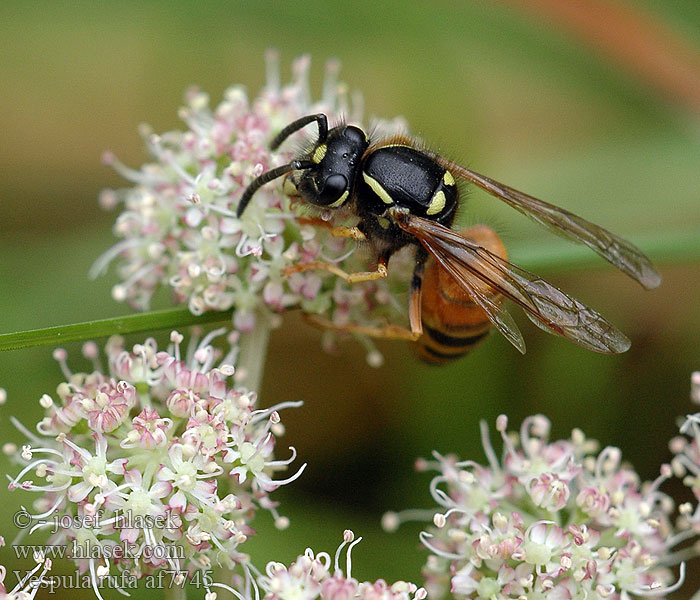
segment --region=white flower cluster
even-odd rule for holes
[[[224,589],[232,593],[239,600],[252,600],[259,597],[263,591],[263,600],[425,600],[426,590],[404,580],[389,584],[382,580],[361,582],[352,577],[352,549],[362,538],[355,539],[352,531],[346,530],[332,562],[329,554],[322,552],[316,554],[309,548],[288,566],[277,562],[268,562],[264,574],[259,574],[253,579],[248,572],[250,585],[243,586],[244,592],[220,583],[215,583],[210,587]],[[346,545],[347,549],[345,572],[340,565],[340,556]],[[218,594],[209,589],[205,600],[216,600]]]
[[[30,441],[14,454],[26,466],[10,481],[9,488],[39,493],[30,517],[37,524],[31,529],[54,528],[48,543],[70,547],[80,570],[90,571],[97,596],[99,580],[125,570],[137,578],[161,568],[187,573],[222,565],[230,568],[246,558],[238,548],[253,532],[249,523],[260,506],[272,512],[279,526],[286,527],[286,518],[280,517],[268,493],[293,480],[303,471],[305,464],[290,478],[274,479],[274,472],[285,469],[295,459],[275,460],[273,453],[277,435],[283,431],[277,410],[285,406],[256,409],[256,393],[230,385],[235,355],[224,355],[211,344],[221,329],[191,343],[184,357],[181,350],[182,335],[173,331],[168,350],[159,350],[152,338],[128,351],[117,336],[107,343],[108,374],[103,372],[95,344],[86,344],[84,354],[95,362],[92,373],[70,373],[62,350],[55,353],[67,379],[57,387],[57,400],[45,394],[40,401],[47,414],[37,426],[38,436],[14,420]]]
[[[685,565],[681,563],[679,580],[674,584],[670,566],[680,561],[672,549],[683,539],[675,536],[670,520],[675,505],[658,487],[671,476],[671,466],[664,465],[656,481],[641,483],[637,474],[622,463],[620,450],[610,446],[597,453],[597,444],[575,429],[570,439],[549,442],[550,422],[539,414],[524,421],[518,435],[508,432],[506,416],[499,417],[496,424],[504,443],[503,458],[499,460],[489,440],[487,427],[482,422],[482,439],[488,462],[485,466],[471,460],[459,461],[454,457],[435,454],[435,461],[419,461],[419,468],[440,471],[430,484],[431,494],[442,510],[433,516],[434,527],[420,535],[431,554],[425,568],[426,586],[432,599],[444,596],[448,591],[457,598],[559,600],[594,598],[626,599],[631,595],[664,596],[678,588],[684,580]],[[384,522],[394,526],[401,516],[391,514]]]
[[[208,95],[197,89],[189,90],[180,115],[189,129],[157,135],[144,126],[141,133],[154,160],[137,171],[124,166],[109,152],[104,160],[135,185],[131,188],[103,191],[100,202],[106,207],[124,205],[113,230],[121,240],[94,263],[92,276],[102,273],[115,260],[121,282],[112,289],[114,298],[145,310],[158,286],[169,286],[177,303],[185,303],[193,314],[234,309],[233,325],[241,332],[251,331],[257,319],[293,307],[327,318],[338,327],[350,322],[369,325],[405,319],[405,307],[390,294],[387,280],[352,286],[327,271],[289,272],[294,265],[322,260],[349,271],[364,271],[374,257],[354,256],[355,240],[332,238],[327,231],[299,221],[282,189],[282,181],[261,188],[240,220],[234,213],[244,189],[256,176],[291,159],[304,134],[297,134],[278,151],[271,151],[268,144],[283,127],[301,116],[324,111],[332,121],[344,120],[361,126],[361,104],[356,97],[351,106],[345,85],[337,83],[338,63],[328,62],[321,101],[312,103],[308,80],[309,58],[303,57],[294,62],[292,83],[282,87],[275,53],[268,54],[267,84],[259,97],[250,102],[242,85],[228,88],[220,105],[210,109]],[[383,135],[404,130],[402,122],[374,122],[372,130]],[[406,289],[409,273],[395,267],[402,259],[392,261],[392,278]]]
[[[670,443],[670,448],[674,455],[671,465],[674,473],[677,477],[681,478],[685,486],[689,488],[697,502],[694,507],[690,501],[679,505],[678,534],[677,533],[678,542],[696,538],[700,530],[700,412],[691,415],[687,415],[680,429],[681,436],[674,437]],[[691,400],[696,404],[700,404],[700,371],[696,371],[691,376]],[[696,553],[692,547],[683,552],[683,556],[691,557]],[[700,550],[700,546],[696,541],[696,548]]]
[[[8,590],[5,585],[5,580],[7,573],[5,566],[0,565],[0,600],[33,600],[37,594],[40,588],[48,585],[47,573],[52,569],[52,560],[36,551],[33,558],[35,559],[36,565],[24,575],[12,589]],[[4,540],[0,536],[0,546],[4,545]]]

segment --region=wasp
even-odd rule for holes
[[[630,346],[629,339],[599,314],[543,279],[509,262],[500,250],[451,228],[460,200],[457,180],[474,184],[556,234],[584,244],[649,290],[657,287],[662,279],[647,257],[630,242],[574,214],[496,181],[438,155],[405,136],[396,136],[372,141],[361,128],[342,123],[329,129],[327,115],[320,113],[303,117],[287,125],[270,143],[274,151],[292,134],[315,122],[318,128],[318,137],[311,147],[289,163],[265,172],[251,182],[242,194],[237,211],[240,218],[257,189],[269,182],[284,176],[285,192],[313,205],[356,217],[358,223],[352,227],[334,227],[326,224],[333,234],[367,241],[378,259],[375,271],[346,273],[334,265],[318,261],[294,266],[296,270],[323,269],[333,272],[352,283],[379,279],[387,276],[390,256],[406,246],[415,247],[415,265],[410,285],[408,338],[416,340],[431,325],[421,313],[422,287],[428,259],[447,275],[449,284],[456,287],[521,353],[526,352],[523,337],[504,305],[503,298],[507,298],[522,308],[528,318],[545,331],[558,335],[592,351],[609,354],[625,352]],[[431,277],[430,270],[425,304],[436,313],[431,294],[446,287]],[[389,337],[402,337],[394,326],[381,333]],[[438,323],[444,323],[444,310],[437,309]]]

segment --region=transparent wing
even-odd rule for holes
[[[484,176],[458,164],[435,156],[438,161],[456,176],[475,184],[491,194],[501,199],[520,212],[559,236],[583,243],[615,266],[634,279],[647,289],[653,289],[661,283],[661,277],[650,261],[637,247],[620,237],[566,210],[548,203]]]
[[[459,284],[470,297],[486,314],[493,325],[524,355],[526,349],[524,339],[516,324],[501,302],[494,301],[492,295],[485,293],[473,284],[474,275],[451,258],[447,253],[443,252],[441,245],[427,236],[423,237],[416,235],[423,245],[438,262]]]
[[[593,351],[611,354],[625,352],[630,346],[629,339],[600,315],[539,277],[524,270],[499,257],[456,232],[434,222],[406,213],[395,213],[394,217],[401,228],[416,238],[454,278],[457,282],[485,311],[493,323],[519,350],[524,351],[524,345],[516,326],[502,308],[472,283],[474,277],[518,304],[538,327],[550,333],[559,335]]]

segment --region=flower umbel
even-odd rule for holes
[[[622,463],[620,451],[610,446],[597,453],[597,442],[587,439],[580,430],[574,430],[570,439],[549,442],[550,421],[539,415],[525,419],[518,434],[507,432],[507,419],[502,414],[496,422],[504,443],[503,458],[499,460],[490,442],[486,425],[482,422],[482,439],[488,462],[487,466],[435,453],[435,461],[420,461],[419,468],[440,471],[430,484],[431,494],[443,510],[433,516],[434,527],[420,535],[431,554],[425,567],[426,583],[431,597],[441,597],[448,591],[458,597],[491,599],[498,598],[551,598],[556,600],[578,598],[627,598],[631,595],[663,596],[678,588],[684,579],[685,566],[681,563],[679,580],[675,583],[670,567],[680,559],[671,552],[677,542],[670,521],[674,503],[658,489],[660,484],[671,476],[671,468],[664,464],[656,481],[641,483],[637,474]],[[402,515],[390,515],[385,522],[394,525]]]
[[[264,171],[289,161],[304,135],[316,135],[315,130],[296,134],[277,151],[269,151],[269,143],[286,124],[305,115],[324,111],[332,119],[361,125],[362,111],[360,98],[349,100],[346,86],[337,82],[338,61],[328,62],[321,101],[312,102],[308,83],[309,59],[304,56],[293,63],[293,81],[282,88],[276,54],[270,51],[267,58],[267,84],[258,98],[250,101],[242,85],[228,88],[220,105],[210,109],[208,95],[197,89],[189,89],[179,114],[187,126],[187,131],[171,131],[158,136],[145,126],[141,132],[154,161],[135,171],[123,165],[109,152],[104,159],[135,186],[127,189],[103,191],[101,201],[105,207],[124,206],[113,230],[121,240],[94,263],[92,276],[101,273],[114,260],[121,282],[113,288],[113,298],[147,310],[155,290],[162,285],[171,288],[175,302],[186,304],[193,314],[234,309],[233,325],[244,334],[254,327],[255,321],[297,306],[311,314],[324,315],[337,327],[349,322],[371,325],[402,319],[403,307],[389,294],[386,280],[352,287],[326,271],[288,272],[295,264],[323,260],[350,271],[367,270],[367,256],[354,257],[355,241],[330,237],[328,232],[302,222],[282,191],[282,183],[263,187],[240,220],[234,213],[245,187]],[[372,127],[383,135],[404,130],[402,123],[377,122]],[[397,268],[402,259],[393,259],[392,270],[405,288],[408,274]]]
[[[678,522],[679,531],[676,536],[679,542],[689,539],[695,538],[700,530],[700,412],[695,414],[687,415],[680,428],[681,435],[672,439],[670,443],[670,449],[675,455],[671,464],[674,474],[682,480],[685,486],[689,488],[696,500],[695,508],[690,502],[678,506],[680,515]],[[700,371],[695,371],[691,377],[691,400],[696,404],[700,403]],[[693,549],[686,549],[679,553],[683,558],[694,555]]]
[[[80,570],[89,572],[98,598],[100,580],[126,570],[136,578],[163,568],[190,573],[219,566],[231,567],[248,558],[237,548],[253,533],[249,523],[260,506],[270,511],[281,527],[287,520],[279,515],[268,493],[298,477],[306,465],[286,479],[274,478],[275,472],[286,469],[295,457],[284,460],[274,459],[275,434],[282,431],[277,410],[297,403],[258,410],[255,393],[231,384],[236,356],[231,352],[225,356],[211,344],[223,331],[217,330],[198,341],[192,340],[186,353],[181,352],[182,335],[173,331],[167,350],[159,350],[152,338],[128,351],[119,337],[110,338],[105,349],[110,369],[105,373],[99,365],[94,345],[87,343],[84,354],[95,361],[93,373],[71,373],[65,361],[65,351],[55,353],[68,380],[57,387],[57,400],[46,394],[39,401],[47,413],[37,426],[38,436],[13,420],[30,441],[14,454],[25,465],[10,482],[9,488],[40,493],[32,514],[26,514],[37,523],[29,531],[49,527],[57,520],[62,526],[52,532],[48,543],[67,546]],[[236,333],[228,337],[235,343]]]
[[[215,583],[210,587],[224,589],[232,593],[240,600],[247,600],[260,597],[260,591],[264,592],[263,600],[337,600],[425,600],[426,590],[408,582],[398,581],[390,585],[383,580],[361,582],[352,576],[352,566],[351,553],[353,548],[362,538],[355,539],[352,531],[346,530],[343,537],[343,541],[337,549],[333,561],[328,553],[322,552],[316,554],[309,548],[288,566],[278,562],[268,562],[264,574],[258,574],[253,583],[255,594],[251,594],[250,585],[243,586],[245,591],[240,591],[221,583]],[[345,570],[341,567],[341,552],[347,546]],[[209,589],[205,600],[216,600],[217,594]]]

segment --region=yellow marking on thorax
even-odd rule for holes
[[[379,198],[386,204],[391,205],[395,204],[393,200],[385,189],[381,185],[380,183],[370,176],[367,173],[363,172],[363,177],[365,181]]]
[[[339,199],[329,205],[327,205],[331,208],[336,208],[341,206],[347,199],[349,195],[349,190],[346,190],[341,196]]]
[[[317,146],[313,153],[312,157],[312,161],[317,164],[321,162],[325,156],[327,151],[327,144],[322,144]]]
[[[441,190],[434,195],[426,212],[427,215],[434,215],[440,213],[444,208],[446,204],[446,198],[444,192]]]
[[[446,170],[443,176],[443,181],[445,185],[450,186],[454,186],[455,184],[455,180],[453,176],[450,172],[449,170]]]

